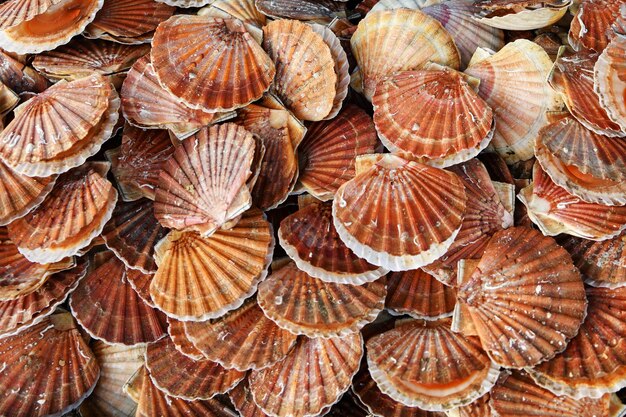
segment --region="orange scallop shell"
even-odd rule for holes
[[[564,233],[592,240],[605,240],[618,235],[626,228],[626,206],[605,206],[600,204],[584,202],[579,198],[570,194],[563,188],[555,184],[536,162],[533,171],[533,183],[522,190],[518,196],[526,207],[530,218],[541,230],[545,235],[555,235]]]
[[[262,43],[263,33],[262,28],[267,22],[266,16],[259,11],[255,4],[255,0],[212,0],[210,4],[198,11],[198,15],[205,16],[211,16],[225,18],[233,18],[238,19],[243,22],[247,30],[260,45]]]
[[[365,111],[352,104],[347,104],[334,119],[311,124],[298,150],[299,168],[300,172],[298,180],[301,187],[316,197],[324,201],[332,199],[339,186],[355,176],[355,158],[360,155],[374,153],[377,146],[377,137],[375,128],[371,118]]]
[[[427,68],[427,70],[398,72],[380,81],[372,100],[374,111],[374,122],[380,138],[389,150],[408,152],[416,158],[426,157],[431,165],[444,167],[463,162],[474,157],[487,146],[493,137],[494,127],[494,112],[474,91],[460,73],[444,67]]]
[[[168,395],[192,401],[201,399],[208,400],[218,394],[222,394],[230,390],[245,377],[245,373],[234,370],[227,370],[217,363],[205,359],[196,361],[184,355],[178,351],[169,337],[165,337],[158,341],[148,344],[146,350],[146,367],[149,371],[151,380],[157,387]]]
[[[150,285],[150,293],[156,305],[165,312],[168,316],[187,321],[199,321],[220,317],[228,312],[241,306],[245,299],[254,293],[259,282],[266,276],[273,251],[273,234],[270,225],[258,209],[252,209],[244,213],[240,221],[231,230],[221,230],[206,239],[193,232],[184,233],[173,231],[156,246],[156,260],[158,269]]]
[[[141,199],[134,202],[119,202],[111,218],[102,231],[102,236],[106,244],[128,268],[137,269],[143,273],[148,274],[156,273],[157,268],[154,259],[154,246],[167,234],[167,230],[160,226],[153,213],[153,202],[146,199]]]
[[[622,131],[626,132],[626,102],[623,98],[626,90],[626,82],[624,79],[624,73],[626,73],[626,36],[616,36],[598,58],[594,68],[594,88],[599,97],[602,105],[611,119],[621,127]]]
[[[168,326],[168,334],[177,350],[184,355],[196,361],[204,358],[203,353],[196,347],[191,339],[187,336],[185,322],[183,322],[169,317],[167,318]]]
[[[0,339],[0,361],[3,365],[0,375],[0,414],[15,417],[41,417],[53,415],[61,415],[77,407],[92,392],[101,372],[96,358],[87,345],[69,313],[61,313],[50,316],[40,323],[21,333],[16,336]]]
[[[49,8],[63,1],[64,0],[11,0],[3,3],[0,7],[0,29],[3,30],[18,25],[23,22],[30,20],[38,15],[45,13]]]
[[[268,417],[255,403],[251,392],[249,388],[247,378],[244,378],[236,387],[229,391],[228,396],[241,417]]]
[[[186,335],[193,344],[205,357],[218,363],[227,368],[233,368],[243,372],[249,369],[257,370],[268,367],[283,359],[296,344],[296,336],[287,331],[280,328],[272,321],[266,317],[261,309],[255,301],[250,301],[219,319],[208,322],[185,322],[184,327]]]
[[[484,254],[473,271],[468,269],[459,287],[457,295],[461,308],[466,308],[484,348],[495,363],[510,368],[520,368],[534,366],[549,359],[566,348],[567,342],[575,336],[586,314],[586,302],[583,283],[580,274],[573,264],[570,255],[551,238],[542,235],[533,229],[521,227],[514,227],[495,233],[486,247]]]
[[[449,327],[450,321],[425,322],[412,320],[398,325],[393,329],[372,338],[367,343],[367,360],[370,373],[383,393],[407,406],[416,406],[429,411],[446,411],[472,402],[490,390],[499,376],[499,367],[493,364],[481,347],[478,339],[452,332]]]
[[[276,73],[273,90],[289,110],[300,119],[312,121],[318,121],[327,117],[333,109],[336,93],[337,75],[334,68],[335,64],[330,48],[324,41],[323,37],[314,31],[312,27],[304,23],[294,20],[279,20],[268,23],[263,29],[264,33],[263,46],[276,67]]]
[[[401,270],[416,269],[437,259],[447,251],[461,227],[466,204],[466,196],[462,181],[453,173],[404,159],[394,154],[375,155],[376,161],[338,189],[333,202],[333,215],[334,225],[343,242],[358,256],[373,264],[389,270]]]
[[[363,351],[363,338],[358,332],[341,338],[326,338],[311,339],[301,336],[295,347],[287,357],[273,366],[257,371],[249,372],[249,384],[255,403],[267,414],[274,417],[283,416],[301,417],[318,415],[327,407],[339,401],[341,395],[349,389],[352,378],[358,370]]]
[[[490,398],[489,394],[486,394],[477,400],[465,406],[460,407],[456,409],[449,411],[447,417],[496,417],[489,403]]]
[[[382,79],[399,71],[419,69],[428,62],[432,62],[458,69],[460,65],[460,56],[452,38],[439,22],[433,18],[418,10],[398,9],[371,12],[360,22],[357,29],[351,38],[352,51],[359,67],[363,82],[363,93],[370,101],[377,85]]]
[[[453,287],[445,285],[423,270],[419,269],[410,271],[392,272],[387,277],[387,294],[385,305],[387,309],[400,314],[407,314],[417,319],[434,320],[451,316],[456,302],[456,292]]]
[[[117,200],[117,193],[113,186],[105,177],[110,164],[102,162],[89,162],[59,177],[52,191],[38,207],[25,216],[8,225],[9,235],[24,256],[33,261],[43,263],[51,263],[76,254],[82,249],[88,246],[93,239],[100,234],[106,222],[110,219]]]
[[[180,98],[190,107],[212,111],[227,111],[242,107],[260,98],[269,88],[275,73],[274,65],[259,45],[246,30],[242,22],[236,19],[183,15],[177,15],[160,24],[155,33],[152,44],[151,59],[159,81],[164,88]]]
[[[479,11],[475,14],[475,18],[480,22],[496,28],[514,31],[525,31],[543,28],[557,23],[566,13],[573,0],[553,0],[549,1],[529,0],[475,0],[474,5],[479,7]]]
[[[271,275],[259,285],[257,300],[264,313],[279,326],[295,334],[301,334],[311,337],[336,337],[358,332],[363,326],[375,320],[383,308],[386,294],[386,282],[384,278],[360,286],[325,282],[310,276],[296,267],[295,263],[291,262],[279,269],[274,269]]]
[[[154,341],[166,335],[166,321],[164,315],[143,302],[128,282],[126,269],[123,263],[112,255],[107,261],[89,273],[70,297],[69,303],[74,316],[84,329],[93,337],[111,344],[137,345]]]
[[[608,44],[614,35],[611,27],[620,14],[619,10],[621,5],[626,4],[625,0],[582,0],[572,21],[568,38],[570,44],[577,50],[584,50],[584,49],[602,52]]]
[[[546,112],[560,110],[561,103],[556,92],[548,85],[547,78],[553,64],[546,52],[538,45],[523,38],[508,44],[498,52],[492,55],[485,50],[479,48],[465,71],[470,76],[480,79],[479,94],[494,111],[496,124],[494,136],[491,144],[494,150],[500,154],[510,163],[531,159],[533,155],[533,142],[540,128],[548,124]]]
[[[250,196],[245,182],[251,174],[250,168],[253,160],[255,144],[251,133],[239,126],[229,123],[203,129],[193,136],[183,141],[165,163],[161,172],[156,190],[154,211],[156,217],[164,227],[180,230],[193,230],[209,236],[226,223],[235,218],[250,207]]]

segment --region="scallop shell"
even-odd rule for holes
[[[479,95],[494,109],[496,124],[495,132],[491,144],[494,150],[500,154],[510,163],[531,159],[533,155],[533,141],[542,127],[548,124],[546,112],[560,109],[561,103],[556,92],[552,90],[546,81],[552,66],[552,62],[546,52],[539,45],[523,39],[508,44],[500,51],[491,56],[486,50],[478,49],[465,72],[470,76],[480,79]]]
[[[147,345],[146,354],[146,366],[150,373],[151,380],[157,387],[168,395],[192,401],[201,399],[208,400],[218,394],[223,394],[231,389],[244,378],[245,373],[234,370],[227,370],[217,363],[207,360],[194,360],[179,352],[168,336],[158,341]]]
[[[352,104],[347,104],[333,120],[318,122],[311,124],[298,150],[299,168],[300,172],[298,180],[300,185],[315,197],[325,201],[332,199],[338,187],[355,176],[355,158],[360,155],[374,153],[377,145],[377,139],[375,127],[370,116],[358,107]]]
[[[105,225],[102,234],[106,244],[128,268],[137,269],[143,273],[148,274],[156,273],[157,268],[154,259],[154,246],[167,234],[167,230],[159,224],[153,214],[153,202],[146,199],[141,199],[137,201],[126,203],[120,202],[114,211],[111,220]]]
[[[14,108],[15,108],[20,101],[20,96],[4,84],[5,83],[0,82],[0,116],[4,117]]]
[[[253,158],[255,145],[251,133],[239,126],[230,123],[203,129],[182,143],[164,164],[156,190],[154,211],[156,217],[164,227],[181,230],[193,230],[208,236],[229,221],[235,218],[250,207],[250,195],[245,184],[251,173],[250,169]]]
[[[117,200],[117,193],[113,186],[105,177],[110,164],[102,162],[89,162],[59,177],[52,191],[38,207],[25,216],[8,225],[9,234],[21,253],[32,262],[50,263],[59,261],[66,257],[76,254],[82,249],[88,246],[93,239],[100,234],[106,222],[110,219]]]
[[[383,308],[386,294],[386,282],[385,278],[359,286],[329,283],[312,277],[298,269],[292,261],[279,269],[273,268],[272,274],[259,285],[257,300],[264,313],[279,326],[295,334],[302,334],[308,337],[331,337],[344,336],[358,331],[367,324],[374,321]]]
[[[542,129],[535,141],[535,153],[539,162],[553,181],[568,192],[587,202],[608,205],[619,205],[626,204],[626,142],[620,138],[611,138],[593,132],[587,129],[571,116],[566,116]]]
[[[458,289],[457,297],[461,307],[466,309],[484,348],[495,363],[508,368],[518,368],[534,366],[553,357],[565,349],[567,342],[575,336],[586,314],[586,304],[583,282],[568,253],[553,240],[532,229],[521,227],[513,227],[496,233],[488,243],[483,256],[474,269],[468,268]]]
[[[493,412],[489,404],[490,397],[489,394],[486,394],[477,400],[469,404],[450,411],[447,413],[447,417],[496,417]]]
[[[556,23],[564,16],[573,0],[553,0],[544,2],[533,0],[479,0],[474,2],[475,5],[484,9],[479,12],[475,16],[479,22],[494,27],[507,30],[519,31],[539,29]]]
[[[99,377],[100,369],[96,359],[83,339],[70,314],[62,313],[48,317],[40,323],[21,333],[16,336],[0,339],[0,361],[4,364],[3,371],[0,375],[0,414],[15,417],[42,417],[52,415],[61,415],[77,407],[92,391]]]
[[[32,66],[52,80],[67,79],[75,79],[87,76],[95,72],[104,75],[111,75],[123,73],[129,70],[135,61],[150,51],[149,45],[126,45],[100,40],[88,40],[81,37],[74,40],[68,44],[51,51],[37,55],[33,61]]]
[[[97,14],[95,18],[85,30],[82,35],[91,38],[105,39],[125,44],[138,44],[150,41],[155,30],[159,24],[169,18],[175,10],[173,7],[151,0],[105,0],[102,8]]]
[[[80,412],[83,417],[134,417],[138,405],[123,392],[123,387],[132,375],[141,367],[144,362],[145,346],[139,346],[132,347],[108,345],[101,341],[97,341],[92,344],[92,348],[101,369],[100,377],[92,394],[81,405]]]
[[[407,406],[416,406],[429,411],[446,411],[472,402],[490,390],[498,378],[499,368],[493,364],[480,346],[478,339],[452,332],[449,327],[449,321],[425,322],[411,320],[370,339],[367,343],[367,360],[370,373],[383,393]]]
[[[246,30],[242,22],[236,19],[185,15],[177,15],[158,26],[152,44],[151,57],[154,68],[161,85],[192,108],[214,111],[227,111],[242,107],[260,98],[269,87],[275,74],[274,65],[259,45]]]
[[[363,81],[363,90],[365,97],[371,100],[377,85],[382,79],[399,71],[419,69],[428,62],[432,62],[458,69],[460,65],[460,56],[452,38],[439,22],[419,10],[400,9],[367,13],[366,17],[360,22],[356,31],[351,38],[352,51],[357,62]]]
[[[333,215],[334,225],[343,242],[358,256],[373,264],[393,271],[415,269],[432,262],[447,251],[460,230],[466,205],[465,191],[461,180],[454,173],[403,159],[396,155],[382,154],[376,156],[377,161],[340,187],[333,201]]]
[[[588,203],[570,194],[563,188],[555,184],[537,162],[534,167],[532,184],[522,190],[518,196],[526,207],[530,218],[541,230],[544,234],[552,236],[563,233],[592,240],[606,240],[618,235],[626,228],[626,206],[606,206],[594,203]]]
[[[95,17],[97,12],[102,8],[104,0],[64,0],[47,8],[44,12],[18,24],[0,31],[0,47],[5,50],[19,54],[32,54],[50,50],[67,43],[75,36],[81,33]],[[22,4],[27,7],[31,5]]]
[[[576,13],[572,21],[568,37],[570,45],[577,50],[591,50],[599,52],[603,51],[613,36],[613,32],[610,27],[616,20],[619,15],[620,6],[626,3],[624,0],[583,0],[580,4]]]
[[[101,146],[111,135],[118,118],[119,100],[113,87],[102,75],[94,75],[71,82],[60,82],[26,102],[16,109],[14,118],[0,134],[0,157],[6,165],[19,173],[30,176],[46,176],[67,171],[84,163],[87,158],[98,152]]]
[[[11,222],[24,216],[37,207],[46,197],[51,192],[56,180],[56,176],[42,178],[30,177],[20,174],[14,171],[2,162],[0,162],[0,226],[3,226]]]
[[[49,8],[63,1],[64,0],[11,0],[3,3],[0,8],[0,29],[3,30],[20,24],[21,23],[32,19],[38,15],[45,13]]]
[[[341,338],[319,339],[300,338],[295,347],[285,359],[270,367],[259,371],[252,371],[249,375],[249,384],[255,403],[267,414],[274,417],[283,416],[301,417],[318,415],[327,407],[339,401],[341,395],[349,389],[352,378],[358,370],[363,351],[363,338],[358,332]]]
[[[328,117],[334,107],[334,100],[337,93],[336,86],[338,77],[335,71],[335,61],[329,47],[322,36],[315,32],[311,26],[295,20],[279,20],[268,23],[264,28],[264,35],[263,46],[276,67],[276,75],[274,81],[273,90],[289,110],[293,112],[296,117],[303,120],[318,121]]]
[[[49,81],[35,70],[24,63],[19,61],[5,52],[0,51],[0,81],[16,93],[23,93],[27,92],[38,93],[42,92],[47,89],[50,85]],[[2,4],[9,4],[7,2]]]
[[[219,363],[225,367],[245,371],[249,369],[257,370],[273,365],[284,358],[296,343],[296,336],[287,331],[280,328],[272,321],[266,317],[256,301],[245,302],[242,307],[229,313],[220,319],[209,322],[186,322],[184,326],[186,335],[196,348],[208,359]]]
[[[228,396],[241,417],[268,417],[255,403],[251,392],[249,388],[247,378],[244,378],[236,387],[229,391]]]
[[[587,287],[588,315],[576,337],[570,341],[565,351],[548,362],[541,364],[531,371],[534,381],[558,395],[565,395],[578,399],[584,397],[599,398],[606,393],[615,392],[626,386],[626,360],[623,354],[626,343],[626,287],[614,289]]]
[[[159,2],[167,4],[174,7],[188,8],[195,7],[201,7],[205,6],[213,0],[155,0]]]
[[[171,232],[156,248],[156,260],[159,267],[150,286],[150,292],[156,305],[165,312],[168,316],[187,321],[198,321],[220,317],[228,312],[241,306],[244,300],[254,293],[259,282],[265,277],[273,251],[273,237],[271,226],[258,209],[252,209],[244,213],[240,221],[231,230],[220,230],[207,239],[193,232]]]
[[[281,246],[298,267],[312,277],[331,283],[359,285],[376,280],[388,272],[384,269],[373,265],[364,260],[357,257],[341,240],[333,224],[332,215],[332,208],[330,203],[315,203],[300,208],[300,210],[282,220],[278,235]]]
[[[432,274],[439,280],[448,285],[456,285],[457,269],[457,262],[462,259],[479,259],[482,255],[486,245],[493,233],[513,225],[512,207],[514,206],[515,192],[514,186],[507,184],[500,184],[492,182],[485,167],[480,161],[474,159],[448,169],[457,174],[464,184],[467,196],[467,205],[461,228],[455,240],[446,253],[434,262],[425,266],[424,270]]]
[[[379,137],[389,150],[407,152],[415,158],[426,157],[431,165],[445,167],[466,161],[478,155],[491,141],[494,131],[494,112],[474,91],[460,73],[444,67],[428,68],[428,70],[398,72],[380,82],[372,99],[374,110],[374,121]]]
[[[55,311],[56,307],[63,303],[69,294],[76,289],[80,280],[84,277],[87,271],[87,262],[82,262],[77,266],[70,270],[59,272],[51,276],[36,290],[8,301],[0,301],[0,338],[14,335],[39,323]]]
[[[407,314],[417,319],[430,320],[436,320],[451,316],[456,302],[456,290],[440,282],[433,276],[420,269],[415,270],[390,273],[387,277],[387,294],[385,305],[387,309],[400,314]]]
[[[545,389],[538,386],[524,373],[516,372],[510,375],[504,375],[491,392],[491,408],[497,416],[506,417],[534,415],[535,416],[583,417],[610,416],[615,414],[610,413],[611,405],[611,395],[606,395],[599,399],[583,398],[577,400],[564,396],[558,396]]]
[[[587,128],[599,134],[610,136],[625,136],[626,134],[620,131],[620,126],[612,121],[600,103],[600,99],[594,90],[594,67],[599,55],[588,51],[573,52],[562,46],[548,80],[549,84],[560,94],[568,109],[575,118]]]
[[[256,41],[260,44],[262,43],[263,33],[262,28],[266,23],[266,16],[256,8],[254,0],[212,0],[210,4],[198,11],[198,15],[205,16],[209,16],[225,18],[233,18],[238,19],[243,22],[246,29]]]
[[[177,350],[184,355],[196,361],[204,358],[203,353],[197,349],[191,339],[187,336],[184,322],[169,317],[167,318],[168,326],[168,334]]]
[[[623,75],[626,71],[626,36],[616,36],[598,58],[594,68],[594,89],[600,98],[600,102],[608,114],[611,119],[621,127],[622,131],[626,131],[626,101],[622,98],[626,89],[626,82]]]
[[[276,19],[283,18],[298,20],[313,21],[328,23],[339,17],[345,17],[345,6],[332,0],[255,0],[256,9],[268,16]]]
[[[84,329],[93,337],[111,344],[135,345],[148,343],[163,337],[166,333],[166,324],[164,315],[144,303],[130,285],[126,276],[126,269],[123,263],[114,256],[110,256],[109,260],[94,270],[84,279],[76,290],[70,297],[69,303],[74,316]]]

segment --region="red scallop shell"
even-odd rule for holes
[[[611,27],[620,14],[619,10],[621,5],[626,4],[625,0],[581,0],[578,9],[572,20],[568,38],[570,44],[577,50],[582,50],[586,49],[595,51],[602,52],[608,44],[614,35],[613,31]]]
[[[445,285],[423,270],[422,269],[390,273],[387,277],[387,295],[385,303],[386,308],[399,314],[407,314],[417,319],[434,320],[451,316],[456,302],[456,292],[454,288]]]

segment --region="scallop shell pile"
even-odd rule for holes
[[[318,417],[625,417],[626,411],[626,295],[626,0],[8,0],[0,2],[0,417]]]

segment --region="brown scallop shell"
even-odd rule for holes
[[[0,51],[0,81],[16,93],[38,93],[42,92],[50,86],[49,81],[35,70],[4,51]]]
[[[245,183],[251,174],[250,168],[253,160],[255,144],[251,133],[239,126],[229,123],[204,129],[181,143],[165,163],[161,172],[156,190],[154,211],[156,217],[164,227],[180,230],[193,230],[208,236],[229,221],[235,218],[250,207],[250,195]]]
[[[623,354],[626,344],[626,287],[614,289],[587,287],[588,311],[587,317],[576,337],[570,341],[565,351],[549,361],[538,366],[530,372],[537,383],[558,395],[565,395],[576,398],[589,397],[599,398],[606,393],[615,392],[626,386],[626,359]]]
[[[47,176],[57,173],[61,173],[84,163],[87,158],[98,152],[101,146],[111,135],[118,118],[119,100],[114,88],[103,76],[95,74],[72,82],[60,82],[24,103],[15,110],[15,117],[0,134],[0,157],[9,167],[18,172],[30,176]]]
[[[570,45],[577,50],[591,50],[599,52],[603,51],[610,41],[614,34],[611,28],[612,25],[620,14],[619,10],[621,5],[626,4],[625,0],[582,0],[580,4],[571,24],[568,37]]]
[[[503,375],[490,394],[490,403],[495,415],[502,417],[526,416],[530,415],[542,417],[595,417],[599,416],[616,417],[611,411],[613,407],[611,395],[606,395],[598,399],[584,398],[576,400],[566,396],[558,396],[534,383],[526,373],[515,372],[509,375]]]
[[[203,399],[208,400],[218,394],[223,394],[231,389],[244,378],[245,373],[234,370],[227,370],[217,363],[205,359],[196,361],[179,352],[169,337],[165,337],[160,340],[147,345],[146,354],[146,366],[150,373],[150,378],[157,387],[168,395],[190,401]]]
[[[363,338],[358,332],[341,338],[319,339],[299,338],[295,347],[285,359],[270,367],[259,371],[252,371],[249,375],[249,384],[255,403],[269,416],[284,416],[301,417],[318,415],[327,407],[339,401],[341,395],[349,389],[352,378],[358,370],[363,351]]]
[[[440,282],[433,276],[420,269],[390,273],[387,277],[387,294],[385,305],[387,309],[399,314],[407,314],[417,319],[428,320],[436,320],[451,316],[456,302],[456,290]]]
[[[296,336],[287,331],[280,328],[272,321],[266,317],[256,301],[245,302],[242,307],[229,313],[220,319],[207,322],[186,322],[184,326],[186,335],[193,344],[205,357],[218,363],[227,368],[232,368],[242,371],[250,369],[256,370],[268,367],[283,359],[296,343]]]
[[[568,109],[575,118],[587,128],[599,134],[610,136],[626,136],[626,133],[620,131],[620,126],[612,121],[600,103],[600,99],[594,90],[594,66],[598,59],[599,54],[588,51],[574,52],[565,47],[561,47],[556,61],[548,79],[549,84],[560,94]]]
[[[84,417],[134,417],[137,407],[137,403],[127,396],[123,391],[123,387],[129,379],[144,363],[145,346],[140,345],[131,347],[120,345],[109,345],[101,341],[95,341],[92,345],[92,350],[96,357],[100,366],[100,377],[93,392],[82,404],[80,408],[80,414]]]
[[[594,68],[594,89],[600,98],[600,102],[608,114],[611,119],[621,127],[622,131],[626,132],[626,102],[623,98],[626,88],[626,82],[623,78],[623,75],[626,70],[626,36],[616,36],[598,58]]]
[[[389,150],[407,152],[415,158],[428,158],[428,164],[444,167],[467,161],[487,147],[493,136],[495,126],[493,110],[476,94],[461,73],[445,67],[427,67],[427,70],[398,72],[380,82],[372,99],[374,110],[374,121],[380,139]]]
[[[558,22],[566,13],[573,0],[551,0],[547,1],[529,0],[476,0],[473,4],[481,9],[475,14],[475,18],[480,22],[487,25],[498,28],[513,31],[524,31],[538,29],[550,26]]]
[[[31,18],[16,25],[0,31],[0,47],[5,50],[19,54],[32,54],[50,50],[67,43],[75,36],[81,33],[95,17],[97,12],[102,8],[104,0],[66,0],[48,7],[43,13],[37,14]],[[22,6],[33,6],[28,4],[22,4]]]
[[[209,16],[225,18],[233,18],[238,19],[243,22],[247,30],[256,41],[260,44],[262,43],[263,33],[262,28],[267,22],[266,16],[259,11],[255,5],[255,0],[212,0],[210,4],[198,11],[198,15],[205,16]]]
[[[355,255],[341,240],[333,224],[331,203],[316,202],[300,208],[300,210],[282,220],[278,234],[280,245],[300,269],[312,277],[331,283],[360,285],[376,280],[388,272],[384,269],[373,265]]]
[[[156,305],[169,316],[186,321],[198,321],[219,317],[242,305],[243,301],[254,293],[259,282],[264,279],[272,256],[274,243],[271,227],[259,209],[251,209],[243,214],[241,219],[231,230],[220,230],[208,238],[203,238],[199,234],[191,232],[184,233],[173,231],[156,246],[156,260],[158,269],[150,286],[150,292]]]
[[[567,115],[545,127],[540,131],[535,141],[535,154],[542,167],[554,182],[568,192],[587,202],[608,205],[621,205],[626,204],[626,141],[621,138],[612,138],[590,131],[572,117]]]
[[[334,337],[347,335],[358,331],[367,324],[374,321],[383,308],[386,294],[386,282],[384,278],[360,286],[325,282],[310,276],[296,267],[295,263],[291,262],[279,269],[273,268],[273,272],[267,279],[260,283],[257,298],[259,305],[267,316],[279,326],[295,334],[301,334],[310,337]]]
[[[92,391],[99,377],[100,369],[95,356],[90,350],[69,313],[61,313],[50,316],[40,323],[21,333],[16,336],[0,339],[0,361],[3,365],[0,375],[0,414],[15,417],[41,417],[53,415],[61,415],[77,407]]]
[[[499,369],[481,348],[478,339],[452,332],[449,327],[450,321],[425,322],[412,320],[396,325],[396,328],[371,338],[367,343],[367,360],[370,374],[383,393],[407,406],[416,406],[429,411],[446,411],[472,402],[490,390],[498,377]]]
[[[447,417],[496,417],[493,412],[491,406],[489,405],[490,401],[490,394],[485,394],[477,400],[469,404],[450,411],[447,413]]]
[[[185,322],[183,322],[169,317],[167,318],[168,326],[168,334],[177,350],[184,355],[196,361],[204,358],[203,353],[196,347],[191,339],[187,336]]]
[[[110,219],[117,200],[117,193],[114,187],[105,177],[110,165],[104,162],[89,162],[59,177],[52,191],[38,207],[25,216],[8,225],[9,235],[24,256],[33,261],[43,263],[56,262],[66,257],[76,254],[100,234],[106,222]]]
[[[299,168],[299,185],[314,196],[324,201],[332,199],[339,186],[355,176],[355,158],[360,155],[374,153],[377,146],[377,137],[375,128],[371,118],[365,111],[352,104],[347,104],[334,119],[311,124],[298,150]]]
[[[330,22],[336,18],[345,16],[345,6],[333,0],[255,0],[256,8],[264,14],[275,19],[281,18],[308,21],[316,21],[325,24]]]
[[[563,188],[555,184],[543,170],[539,164],[535,162],[532,184],[522,190],[518,196],[526,207],[530,218],[541,230],[544,234],[553,236],[562,233],[568,234],[592,240],[605,240],[618,235],[626,228],[626,206],[605,206],[600,204],[584,202],[579,198],[570,194]]]
[[[404,159],[392,154],[368,155],[370,165],[339,188],[333,202],[333,215],[334,225],[343,242],[358,256],[373,264],[389,270],[403,270],[416,269],[437,259],[447,251],[461,227],[466,204],[466,196],[462,181],[453,173]]]
[[[154,246],[167,234],[167,230],[160,225],[153,214],[153,201],[146,199],[141,199],[134,202],[119,202],[113,213],[112,217],[103,229],[102,236],[106,244],[128,268],[136,269],[146,274],[156,273],[157,268],[154,258]]]
[[[0,29],[3,30],[20,24],[21,23],[32,19],[38,15],[45,13],[49,8],[63,1],[64,0],[11,0],[3,3],[0,7]]]
[[[244,378],[236,387],[229,391],[228,396],[241,417],[268,417],[255,403],[249,387],[247,378]]]
[[[273,91],[297,118],[312,121],[318,121],[327,117],[333,109],[335,97],[337,93],[336,86],[338,78],[334,68],[335,64],[330,48],[324,41],[323,37],[314,31],[312,27],[304,23],[293,20],[279,20],[268,23],[263,29],[264,33],[263,46],[276,67],[276,74],[273,86]]]
[[[371,12],[360,22],[356,31],[351,38],[352,51],[359,67],[363,82],[363,90],[365,97],[371,100],[377,85],[382,79],[399,71],[420,69],[428,61],[458,69],[460,65],[460,56],[452,38],[439,22],[433,18],[418,10],[398,9]]]
[[[474,268],[466,268],[457,292],[458,304],[469,315],[484,348],[495,363],[510,368],[520,368],[534,366],[551,358],[565,349],[567,342],[575,336],[586,314],[586,302],[583,283],[580,274],[573,264],[570,255],[553,240],[532,229],[521,227],[513,227],[494,234],[485,249],[484,255]]]
[[[496,124],[495,131],[491,146],[510,163],[531,159],[533,155],[533,142],[539,130],[548,123],[546,112],[560,109],[561,103],[556,92],[548,85],[547,78],[553,64],[546,52],[539,45],[527,40],[521,39],[508,44],[498,52],[492,55],[480,47],[476,52],[465,73],[480,80],[479,94],[494,111]]]
[[[126,276],[127,272],[123,263],[112,255],[108,261],[89,273],[70,297],[69,304],[76,319],[87,332],[93,337],[111,344],[137,345],[154,341],[166,335],[166,321],[163,314],[144,303],[130,285]]]
[[[124,44],[137,44],[151,41],[153,34],[159,23],[169,18],[175,10],[173,7],[151,0],[105,0],[102,9],[97,13],[95,18],[85,30],[83,37],[105,39]]]
[[[76,289],[80,280],[84,277],[87,271],[87,262],[81,262],[75,268],[54,274],[44,281],[42,286],[34,291],[11,300],[0,301],[0,338],[14,335],[39,323],[55,311],[55,308],[64,302],[69,294]]]
[[[155,33],[152,45],[151,60],[161,85],[192,108],[214,111],[227,111],[242,107],[260,98],[269,87],[275,74],[274,65],[259,45],[246,30],[242,22],[236,19],[185,15],[177,15],[160,24]]]
[[[57,176],[52,176],[43,178],[29,177],[14,171],[2,162],[0,162],[0,226],[3,226],[26,215],[40,204],[51,191],[55,183]]]

